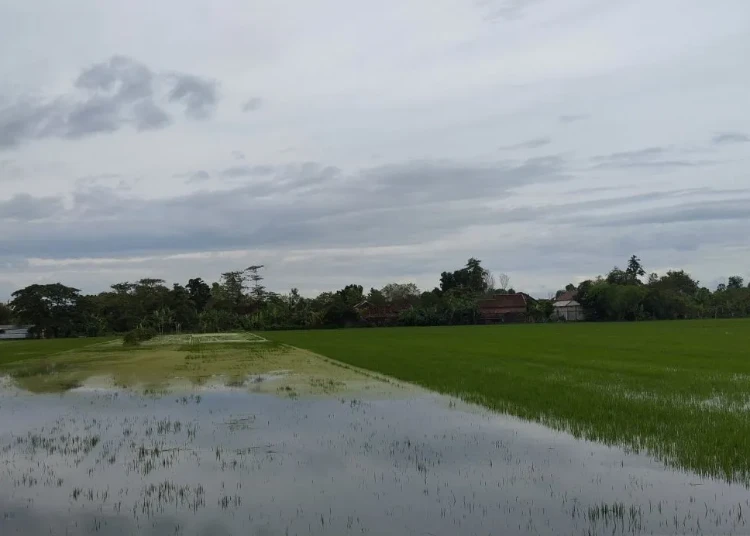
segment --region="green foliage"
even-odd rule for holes
[[[623,271],[615,267],[606,277],[582,282],[578,287],[576,300],[584,306],[588,320],[624,321],[641,320],[664,320],[750,316],[750,290],[742,288],[743,280],[740,276],[730,277],[727,284],[720,284],[714,293],[700,287],[698,282],[683,270],[669,271],[664,275],[650,274],[646,285],[638,278],[645,273],[637,257],[632,256],[627,270]]]
[[[647,451],[674,465],[733,480],[750,481],[750,421],[746,415],[747,391],[745,379],[749,377],[750,320],[735,320],[614,324],[473,326],[367,330],[295,331],[265,335],[275,340],[307,349],[354,366],[372,370],[568,431],[578,436]]]
[[[123,337],[123,346],[136,346],[140,344],[140,340],[136,331],[135,330],[126,333]]]
[[[442,272],[440,279],[440,289],[442,292],[457,291],[467,293],[481,294],[486,292],[489,288],[489,284],[488,271],[481,266],[481,261],[474,258],[470,258],[465,267],[453,272]]]
[[[12,320],[13,316],[12,310],[5,304],[0,302],[0,324],[10,324]]]
[[[19,362],[34,361],[48,358],[55,355],[74,350],[102,342],[106,342],[112,339],[106,338],[70,338],[66,339],[30,340],[0,341],[1,346],[0,355],[0,371],[4,366]]]
[[[159,334],[152,328],[136,328],[136,329],[126,333],[123,337],[123,346],[137,346],[141,343],[152,339]]]
[[[741,276],[732,276],[728,278],[727,289],[739,289],[743,288],[744,280]]]
[[[79,312],[76,308],[80,295],[78,289],[57,283],[43,285],[35,284],[12,293],[13,300],[9,304],[15,318],[22,323],[31,324],[33,332],[36,336],[57,337],[68,337],[74,334],[73,326],[75,325]]]
[[[365,325],[420,326],[482,323],[477,301],[495,294],[515,293],[506,274],[498,274],[499,288],[495,289],[495,279],[477,258],[470,258],[462,268],[441,273],[439,287],[422,293],[414,283],[390,283],[379,289],[372,288],[365,294],[363,285],[351,284],[332,292],[324,292],[315,297],[303,297],[296,288],[283,295],[267,291],[263,284],[262,265],[254,265],[242,270],[223,272],[220,281],[210,285],[199,278],[191,278],[186,285],[174,284],[169,288],[162,279],[150,278],[113,284],[109,291],[87,296],[61,284],[30,286],[15,292],[9,308],[0,307],[0,317],[34,326],[32,333],[40,337],[99,336],[116,333],[127,333],[139,328],[150,328],[161,334],[188,332],[224,332],[242,330],[356,327]],[[587,319],[597,321],[631,321],[666,319],[731,318],[750,315],[750,291],[741,276],[732,276],[712,293],[680,269],[661,275],[653,273],[644,281],[645,270],[639,258],[633,254],[624,271],[616,267],[604,276],[582,282],[578,287],[568,283],[564,290],[577,293],[575,300],[582,304]],[[541,300],[528,310],[528,318],[536,322],[550,321],[552,304]],[[367,313],[372,308],[381,312],[373,315]]]
[[[194,278],[189,280],[186,286],[190,300],[193,304],[197,312],[199,313],[205,310],[212,298],[211,289],[201,278]]]

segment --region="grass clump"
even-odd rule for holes
[[[750,482],[750,325],[749,319],[613,324],[475,326],[326,331],[275,332],[266,336],[362,368],[369,369],[530,420],[534,420],[581,437],[647,452],[672,465],[735,481]]]

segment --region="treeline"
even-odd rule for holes
[[[394,283],[366,292],[361,285],[350,284],[335,292],[325,292],[315,297],[303,297],[296,288],[285,294],[271,292],[264,286],[263,265],[251,266],[243,270],[223,273],[219,281],[208,284],[200,278],[191,279],[184,285],[175,283],[169,288],[161,278],[113,284],[109,291],[94,295],[84,295],[77,289],[60,284],[32,285],[14,292],[8,306],[0,304],[0,324],[16,323],[32,325],[32,335],[47,337],[97,336],[113,333],[129,333],[132,340],[160,333],[279,329],[308,329],[371,325],[442,325],[479,323],[483,321],[479,304],[483,298],[502,293],[514,293],[505,274],[495,277],[472,257],[463,268],[441,273],[439,287],[422,292],[412,283]],[[633,255],[624,271],[616,267],[606,275],[575,285],[571,284],[556,294],[571,292],[583,307],[588,320],[635,320],[749,316],[750,312],[750,290],[739,276],[732,277],[713,291],[701,286],[684,271],[670,271],[663,275],[646,274],[638,258]],[[528,304],[527,320],[538,322],[556,320],[551,297]],[[375,322],[370,315],[374,311],[386,312]]]
[[[695,280],[683,270],[669,271],[663,275],[652,273],[647,275],[639,259],[634,255],[629,261],[626,269],[614,268],[605,276],[583,282],[577,286],[576,300],[583,306],[588,320],[623,321],[658,319],[723,318],[750,316],[750,285],[746,286],[741,276],[729,277],[727,283],[721,283],[712,291]]]

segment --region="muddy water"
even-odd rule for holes
[[[50,534],[257,535],[363,534],[378,535],[596,534],[656,534],[749,533],[745,518],[750,515],[750,492],[741,487],[666,469],[650,458],[575,439],[534,424],[478,410],[435,395],[406,391],[397,396],[291,397],[228,389],[186,392],[153,397],[108,389],[83,389],[61,395],[32,395],[7,388],[0,390],[0,535]]]

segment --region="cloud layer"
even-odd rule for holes
[[[334,0],[318,3],[240,1],[221,11],[171,1],[102,5],[91,0],[72,0],[64,5],[9,7],[0,0],[0,33],[14,50],[0,59],[0,297],[32,282],[62,281],[95,292],[116,281],[152,276],[183,282],[197,275],[213,281],[224,271],[256,263],[268,265],[268,287],[280,291],[296,286],[307,293],[334,289],[351,282],[378,286],[397,279],[432,288],[442,270],[458,268],[470,256],[480,257],[489,269],[509,273],[514,286],[540,295],[604,271],[636,252],[650,271],[684,267],[706,283],[737,273],[750,280],[748,238],[750,110],[746,105],[750,74],[740,53],[750,46],[750,4],[743,0],[727,0],[719,6],[696,0],[611,2],[532,0],[409,0],[362,4]]]

